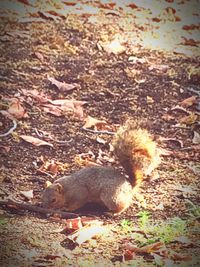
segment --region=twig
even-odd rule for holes
[[[98,134],[105,134],[114,135],[115,133],[116,132],[106,131],[101,131],[89,129],[82,127],[82,130],[93,133]]]
[[[5,133],[4,134],[0,134],[0,137],[4,137],[10,134],[16,129],[17,125],[16,119],[15,121],[13,118],[12,123],[13,121],[13,126]]]
[[[11,206],[15,208],[18,208],[23,210],[27,210],[44,214],[48,215],[51,214],[56,214],[60,216],[60,217],[64,219],[71,218],[75,218],[81,215],[79,214],[57,210],[54,210],[45,208],[30,204],[23,202],[16,201],[12,199],[8,199],[6,200],[0,200],[0,206]]]
[[[40,134],[38,130],[35,128],[34,129],[35,131],[38,136],[38,137],[45,138],[45,137],[50,140],[52,140],[59,144],[64,144],[72,142],[73,139],[72,138],[69,140],[63,140],[53,139],[55,138],[48,136],[43,135],[45,134]]]

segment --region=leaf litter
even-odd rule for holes
[[[118,226],[121,219],[129,219],[137,226],[137,212],[145,207],[152,211],[154,222],[159,218],[163,220],[179,214],[182,218],[188,214],[185,203],[188,198],[194,203],[199,204],[199,196],[194,189],[198,187],[198,171],[193,172],[187,162],[195,163],[199,161],[198,128],[198,97],[194,96],[199,90],[198,58],[188,58],[186,45],[192,53],[198,50],[198,41],[192,37],[176,40],[183,45],[173,48],[174,54],[169,54],[162,51],[149,50],[141,48],[141,42],[148,41],[148,46],[152,48],[162,31],[158,30],[154,36],[148,34],[147,25],[152,21],[151,28],[160,27],[169,21],[173,24],[180,20],[180,15],[176,8],[165,8],[160,12],[147,13],[147,9],[133,3],[122,6],[117,2],[114,6],[93,4],[101,11],[96,18],[96,23],[92,25],[92,16],[69,15],[65,27],[62,22],[63,18],[59,10],[54,11],[44,2],[44,10],[39,13],[34,11],[29,17],[21,18],[16,26],[7,24],[7,29],[16,27],[17,31],[6,36],[10,37],[2,41],[4,66],[11,80],[3,85],[2,92],[9,99],[16,97],[16,102],[1,107],[2,123],[8,134],[1,136],[2,146],[10,150],[3,149],[2,166],[2,189],[21,200],[20,192],[33,190],[34,198],[30,201],[37,202],[48,178],[52,181],[63,172],[68,174],[90,163],[107,165],[116,165],[110,158],[109,149],[111,137],[107,132],[113,132],[127,117],[138,118],[150,117],[151,125],[150,130],[156,136],[162,136],[169,139],[171,147],[166,143],[164,147],[172,150],[165,157],[159,170],[159,179],[145,181],[138,193],[140,196],[128,210],[117,218],[105,218],[101,211],[97,215],[105,222]],[[112,230],[108,238],[102,237],[92,238],[73,250],[61,245],[64,238],[63,234],[50,234],[59,225],[65,228],[66,222],[58,218],[56,222],[23,214],[23,220],[17,215],[9,219],[9,223],[3,231],[3,240],[9,248],[4,255],[4,261],[8,260],[10,255],[16,255],[15,247],[20,235],[22,239],[18,261],[21,267],[24,260],[24,253],[36,247],[41,249],[33,253],[25,260],[33,265],[41,261],[60,265],[60,256],[65,264],[74,263],[72,259],[77,258],[76,266],[82,266],[81,259],[84,263],[99,262],[107,266],[123,264],[123,232],[118,228]],[[191,238],[193,246],[186,249],[181,245],[175,247],[176,253],[166,259],[165,249],[162,254],[152,253],[152,258],[134,255],[129,255],[129,261],[137,261],[144,266],[150,261],[153,265],[153,258],[169,266],[178,262],[187,263],[187,254],[197,254],[197,235],[192,232],[199,223],[193,216],[187,234]],[[137,243],[132,236],[134,229],[125,238],[140,249],[148,244]],[[84,4],[65,1],[64,5],[70,4],[75,12],[84,8]],[[37,174],[38,167],[35,163],[40,155],[45,157],[40,175]],[[138,18],[132,22],[132,10],[138,14],[142,14],[143,22]],[[194,31],[198,25],[193,22],[193,26],[183,27],[182,31]],[[35,128],[41,136],[35,140],[32,134]],[[17,121],[17,127],[10,131],[13,118]],[[21,141],[17,137],[22,136],[34,146]],[[54,140],[73,140],[68,143],[59,143]],[[198,214],[196,204],[193,208],[193,214]],[[6,218],[9,211],[3,210],[3,214]],[[32,5],[27,1],[22,1],[28,7]],[[85,127],[88,117],[93,119]],[[170,41],[169,32],[167,27],[166,36]],[[170,116],[161,118],[166,111]],[[70,167],[61,169],[66,162]],[[41,51],[36,54],[33,60],[33,51]],[[175,146],[173,140],[177,140],[179,147]],[[83,127],[94,131],[82,131]],[[133,24],[137,26],[136,31],[132,30]],[[51,133],[48,137],[42,131]],[[107,143],[96,141],[105,139]],[[192,91],[187,90],[189,83]],[[196,266],[191,261],[189,266]],[[71,89],[76,84],[81,85]],[[145,26],[144,20],[149,21]],[[2,69],[2,76],[6,72]],[[51,175],[47,178],[46,172]],[[179,184],[178,188],[172,187]],[[167,248],[172,246],[171,242]],[[147,232],[147,242],[149,237]]]

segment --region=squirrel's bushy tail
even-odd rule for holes
[[[113,140],[114,153],[118,158],[120,163],[123,167],[128,175],[132,186],[139,185],[143,179],[143,175],[148,175],[157,167],[160,162],[160,154],[156,142],[153,141],[151,136],[147,130],[141,128],[140,123],[132,121],[127,121],[124,126],[120,127],[115,136]]]

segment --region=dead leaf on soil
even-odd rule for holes
[[[109,229],[108,226],[105,226],[96,225],[92,226],[86,226],[78,230],[67,236],[67,240],[68,239],[79,245],[80,245],[90,239],[97,236],[97,235],[101,235],[107,233]]]
[[[93,152],[91,151],[90,151],[86,153],[82,153],[76,156],[74,161],[76,161],[74,162],[80,166],[85,166],[100,165],[98,164],[97,164],[95,160],[95,156]]]
[[[140,63],[143,64],[148,62],[146,58],[139,58],[135,56],[130,56],[128,59],[128,61],[132,64]]]
[[[20,191],[21,196],[22,195],[29,200],[33,198],[33,190],[28,190],[30,191]]]
[[[10,152],[11,147],[10,146],[0,145],[0,150],[2,150],[7,153]]]
[[[44,56],[39,52],[35,52],[34,54],[36,58],[40,60],[42,63],[44,60]]]
[[[54,85],[61,91],[63,92],[72,90],[76,88],[80,88],[79,84],[75,83],[70,84],[63,82],[61,82],[52,77],[49,77],[48,75],[48,80]]]
[[[192,106],[192,105],[197,103],[197,96],[193,96],[185,99],[181,102],[180,101],[180,106],[187,108],[188,107]]]
[[[98,131],[112,131],[113,129],[113,127],[107,123],[107,122],[103,120],[99,120],[88,115],[86,119],[85,118],[85,123],[83,127],[87,129],[90,128],[91,128]]]
[[[67,229],[71,229],[74,230],[74,231],[84,227],[84,226],[97,225],[95,226],[99,225],[103,225],[103,221],[100,221],[96,219],[89,217],[82,216],[84,217],[79,217],[71,219],[67,219],[66,222],[66,228],[61,232],[66,232]]]
[[[182,148],[183,148],[183,142],[180,140],[173,138],[167,138],[161,137],[158,139],[162,142],[168,142],[168,141],[176,143]]]
[[[180,123],[183,124],[187,125],[191,125],[195,123],[197,121],[198,117],[195,113],[191,113],[190,115],[186,116],[184,116],[184,117],[180,119]]]
[[[100,165],[102,165],[106,162],[110,162],[111,163],[115,162],[114,158],[111,157],[106,154],[108,153],[106,153],[100,149],[99,150],[99,151],[96,162]]]
[[[9,113],[14,117],[18,119],[25,118],[29,117],[28,116],[25,110],[18,99],[16,99],[11,102],[7,111]]]
[[[153,104],[154,103],[154,99],[152,97],[148,96],[146,97],[147,101],[148,104]]]
[[[122,262],[123,262],[135,259],[136,257],[136,253],[132,251],[128,250],[127,250],[123,253],[122,258]]]
[[[20,135],[20,136],[23,140],[32,144],[36,146],[45,146],[43,145],[53,147],[53,144],[47,142],[31,136],[25,135]]]
[[[88,102],[84,101],[71,100],[65,99],[60,99],[56,100],[50,100],[49,102],[54,105],[59,107],[62,110],[63,114],[68,113],[69,111],[73,112],[81,119],[83,119],[84,115],[83,110],[83,105],[84,105]],[[50,107],[50,105],[47,106]]]
[[[107,142],[107,141],[102,138],[98,137],[97,137],[96,141],[101,144],[105,145]]]
[[[162,242],[157,242],[155,243],[141,247],[138,247],[133,245],[129,243],[125,245],[124,244],[124,248],[133,252],[138,253],[152,253],[160,251],[160,249],[166,249],[165,244]]]
[[[120,54],[126,51],[126,47],[122,45],[120,41],[119,42],[119,38],[115,38],[115,39],[108,43],[99,42],[98,45],[98,46],[102,47],[104,51],[105,51],[109,54],[113,54],[112,53],[116,55]]]
[[[175,117],[174,116],[167,113],[165,113],[164,115],[163,113],[162,119],[165,121],[170,122],[175,121]]]
[[[52,160],[44,162],[41,167],[36,171],[39,172],[43,172],[41,173],[48,172],[52,174],[56,175],[59,173],[57,172],[62,172],[68,168],[70,166],[66,163],[63,163],[56,161],[53,158]]]
[[[51,100],[50,97],[46,96],[44,93],[37,91],[39,90],[33,89],[34,90],[21,89],[21,92],[26,96],[30,96],[34,98],[34,99],[40,103],[47,103]]]
[[[200,134],[198,132],[194,131],[194,135],[192,141],[193,144],[200,144]]]
[[[63,115],[63,112],[61,108],[50,104],[44,104],[42,108],[44,112],[51,114],[55,116],[59,116],[58,117]]]
[[[191,261],[192,259],[193,258],[189,255],[184,255],[180,253],[176,253],[174,252],[170,255],[170,259],[174,260],[175,261]]]

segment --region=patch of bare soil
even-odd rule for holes
[[[199,72],[192,72],[193,68],[199,67],[199,57],[189,58],[182,55],[146,50],[139,47],[130,47],[122,53],[109,53],[96,44],[118,30],[117,26],[91,24],[86,16],[71,16],[67,23],[63,21],[50,21],[26,23],[13,23],[2,19],[3,30],[5,34],[0,46],[1,56],[0,71],[1,89],[1,110],[7,111],[12,98],[18,99],[26,112],[27,116],[16,119],[17,127],[12,133],[2,137],[0,146],[1,182],[1,198],[13,197],[27,202],[21,191],[33,190],[35,204],[39,200],[47,180],[53,181],[64,174],[69,174],[82,167],[76,159],[79,154],[92,151],[97,159],[100,148],[110,159],[109,143],[113,135],[88,132],[83,129],[84,120],[88,115],[106,121],[116,128],[128,118],[139,120],[145,118],[149,120],[147,127],[161,146],[171,151],[170,155],[163,157],[161,165],[152,179],[144,181],[131,207],[119,216],[110,218],[103,215],[102,211],[92,212],[106,223],[117,225],[124,219],[132,221],[137,226],[138,221],[137,212],[146,210],[150,212],[154,222],[175,217],[187,218],[189,212],[187,206],[188,200],[196,205],[200,204],[198,174],[194,169],[200,159],[199,148],[192,141],[194,131],[199,133],[199,113],[194,105],[182,108],[172,109],[185,99],[199,92]],[[65,236],[57,230],[65,228],[65,220],[54,221],[38,214],[2,207],[1,212],[1,266],[94,266],[124,266],[130,262],[121,263],[124,242],[123,235],[119,230],[112,232],[109,237],[100,237],[73,248],[64,242]],[[60,116],[44,110],[41,98],[42,94],[52,100],[63,99],[86,101],[82,110],[70,111]],[[194,257],[198,256],[198,235],[188,228],[189,237],[193,245],[186,247],[182,246],[176,247],[177,252],[186,253]],[[55,174],[51,174],[38,172],[39,168],[46,160],[69,164]],[[28,135],[45,140],[54,146],[36,146],[21,139],[20,135]],[[68,91],[63,91],[50,82],[49,77],[71,84],[76,83],[78,87]],[[12,120],[0,113],[0,129],[2,135],[14,126]],[[157,266],[152,257],[138,256],[135,262],[140,266]],[[195,113],[188,120],[181,124],[181,119]],[[160,137],[177,139],[175,140],[160,141]],[[97,137],[106,140],[106,144],[99,143]],[[38,94],[38,98],[31,95],[35,89]],[[185,262],[186,266],[200,266],[190,263]],[[105,158],[103,165],[111,165]],[[46,136],[41,136],[41,131],[46,131]],[[118,167],[116,161],[112,165]],[[198,219],[194,224],[199,225]],[[129,241],[134,242],[130,236]],[[179,141],[183,142],[182,147]]]

